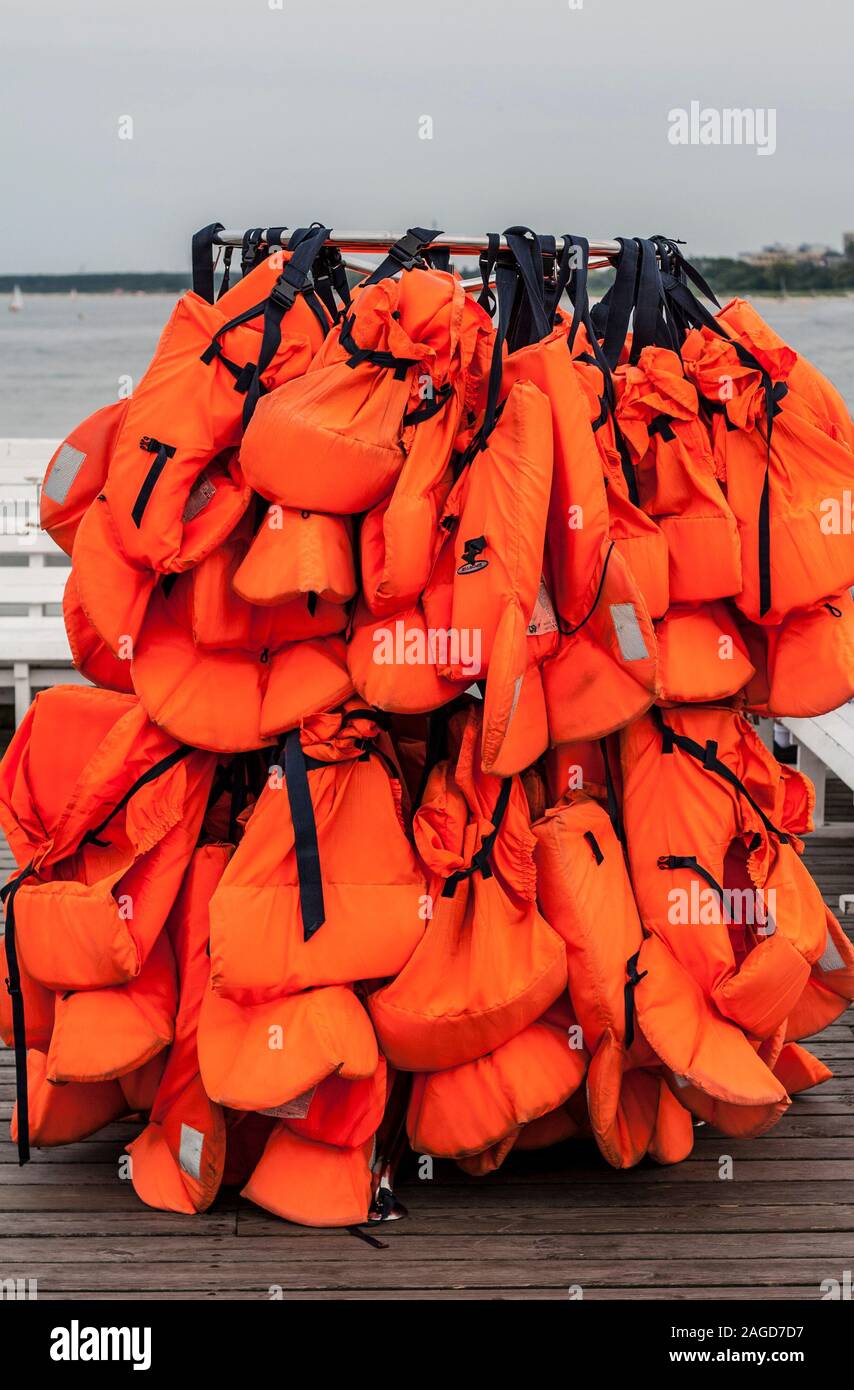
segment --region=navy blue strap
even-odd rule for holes
[[[193,236],[191,249],[192,261],[192,286],[195,293],[210,303],[214,303],[214,267],[213,248],[217,234],[224,228],[222,223],[214,222],[196,232]]]
[[[325,911],[322,878],[316,824],[308,777],[308,771],[298,729],[287,735],[284,745],[284,773],[294,832],[301,915],[303,924],[303,939],[307,942],[325,922]]]

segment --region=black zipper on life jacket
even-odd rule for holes
[[[660,855],[657,861],[657,867],[661,870],[687,869],[696,874],[707,883],[710,888],[715,892],[719,899],[723,916],[728,925],[731,920],[726,905],[725,890],[705,867],[699,863],[695,856]]]
[[[174,446],[164,443],[150,436],[143,436],[139,442],[139,447],[145,451],[156,455],[143,481],[131,512],[132,519],[137,528],[140,527],[143,515],[154,488],[169,458],[173,457],[176,451]]]
[[[493,828],[482,840],[480,847],[474,855],[470,866],[456,871],[447,878],[442,890],[441,897],[453,897],[459,883],[477,872],[481,873],[483,879],[492,878],[493,872],[489,860],[508,804],[513,781],[512,777],[505,777],[502,783],[491,818]]]
[[[32,862],[19,872],[17,876],[0,888],[0,903],[6,903],[5,926],[5,943],[8,974],[5,982],[11,1005],[15,1065],[18,1135],[17,1144],[19,1164],[23,1166],[30,1158],[28,1103],[26,1032],[25,1011],[15,937],[15,895],[25,880],[35,872]]]

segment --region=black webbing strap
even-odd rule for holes
[[[348,353],[347,365],[351,368],[355,368],[366,362],[381,368],[393,370],[396,379],[400,380],[404,379],[409,369],[417,364],[419,359],[399,358],[389,351],[361,348],[353,336],[353,329],[355,322],[355,313],[351,312],[343,321],[339,333],[339,341]]]
[[[144,787],[196,750],[190,745],[181,744],[153,765],[136,780],[99,825],[87,831],[80,841],[81,846],[90,843],[102,848],[107,846],[110,842],[100,839],[101,833],[115,816],[121,812],[131,799],[135,795]]]
[[[298,730],[293,730],[286,738],[283,746],[285,780],[293,825],[299,889],[300,909],[303,926],[303,939],[307,942],[325,922],[323,887],[316,825],[308,778],[308,769]]]
[[[480,847],[473,856],[470,867],[453,872],[446,880],[442,890],[441,897],[453,897],[459,883],[479,871],[484,879],[492,877],[492,870],[489,860],[508,804],[513,782],[513,777],[505,777],[502,783],[491,818],[492,830],[483,837]]]
[[[597,866],[600,866],[604,861],[604,855],[593,831],[585,831],[583,837],[590,848]]]
[[[218,302],[228,290],[230,286],[231,268],[234,248],[231,246],[227,246],[224,251],[223,260],[223,272],[219,290],[216,297]]]
[[[222,230],[224,224],[215,222],[199,230],[193,235],[191,247],[192,265],[192,287],[194,292],[209,303],[214,303],[214,260],[213,249],[217,234]]]
[[[697,875],[706,882],[719,898],[722,914],[727,924],[731,920],[727,910],[725,890],[705,867],[699,863],[695,856],[661,855],[657,861],[657,867],[662,870],[686,869]]]
[[[283,318],[292,307],[299,295],[311,287],[311,272],[317,255],[332,232],[328,227],[314,225],[300,241],[272,289],[264,307],[263,330],[258,360],[254,367],[244,403],[243,420],[244,429],[248,426],[262,391],[262,376],[272,361],[281,343],[281,331]]]
[[[632,341],[629,359],[630,363],[635,364],[644,348],[655,344],[658,338],[659,318],[663,295],[655,245],[649,240],[637,239],[640,258],[632,330]]]
[[[479,259],[479,266],[482,282],[482,288],[477,302],[492,318],[495,314],[497,305],[495,296],[491,288],[490,282],[495,269],[500,245],[500,237],[498,233],[487,233],[487,248],[481,252]]]
[[[627,979],[624,988],[625,1036],[625,1050],[631,1049],[635,1035],[635,1006],[634,993],[637,986],[647,975],[648,971],[638,972],[637,966],[640,952],[640,948],[626,961],[626,969]]]
[[[564,240],[564,255],[561,259],[573,264],[568,278],[567,291],[573,304],[573,317],[567,342],[571,356],[580,326],[585,326],[590,351],[579,355],[579,359],[599,368],[603,378],[600,417],[592,426],[594,431],[604,424],[609,414],[614,415],[616,395],[610,366],[606,358],[593,321],[588,292],[589,258],[589,241],[585,238],[566,233]],[[561,267],[558,277],[559,285],[564,272]]]
[[[611,371],[617,367],[628,334],[629,326],[635,302],[640,249],[636,241],[620,237],[618,241],[621,247],[615,279],[611,287],[591,312],[591,318],[597,335],[603,339],[603,352]]]
[[[269,248],[264,244],[264,228],[250,228],[244,233],[241,250],[241,273],[244,277],[269,254]]]
[[[552,325],[545,303],[545,296],[541,264],[542,252],[539,240],[531,230],[523,227],[510,227],[504,233],[508,249],[501,253],[497,234],[488,234],[488,250],[481,256],[480,265],[484,287],[479,302],[491,312],[493,301],[497,312],[496,331],[488,381],[487,398],[483,423],[473,440],[470,452],[474,454],[484,447],[498,419],[498,405],[504,362],[503,350],[513,316],[519,290],[528,303],[530,312],[530,341],[537,341],[549,334]],[[494,267],[496,289],[494,298],[490,293],[488,282]]]
[[[444,383],[429,396],[424,399],[421,405],[408,412],[403,418],[403,426],[422,423],[436,415],[445,405],[450,398],[453,388],[452,383]]]
[[[615,833],[621,845],[625,850],[626,844],[625,828],[616,792],[616,788],[610,765],[607,737],[600,737],[599,742],[605,776],[607,807],[608,815]]]
[[[414,227],[408,229],[405,235],[390,248],[386,256],[369,276],[360,283],[365,286],[375,284],[402,270],[410,270],[424,263],[420,252],[443,233],[439,230]]]
[[[640,508],[640,500],[636,474],[629,450],[615,416],[612,421],[615,442],[619,453],[621,469],[628,493],[629,499],[635,507]]]
[[[717,775],[741,795],[751,806],[759,817],[768,833],[772,834],[783,844],[789,843],[789,837],[775,826],[755,800],[745,785],[738,777],[717,755],[717,743],[712,740],[703,745],[685,735],[679,733],[666,723],[659,707],[653,705],[650,710],[653,721],[662,735],[662,754],[671,754],[675,747],[692,757],[702,765],[704,769]]]
[[[336,295],[344,309],[349,308],[351,297],[346,270],[340,250],[333,246],[323,246],[318,254],[314,271],[314,282],[315,288],[333,323],[340,319],[342,311],[336,299]]]
[[[5,923],[5,944],[8,975],[5,982],[11,1005],[15,1065],[18,1135],[17,1144],[19,1165],[24,1165],[30,1158],[25,1011],[15,939],[15,897],[20,885],[35,871],[31,863],[0,889],[0,903],[6,904]]]
[[[785,382],[774,382],[769,373],[752,353],[742,344],[731,337],[724,327],[696,298],[685,283],[672,275],[662,275],[662,283],[668,302],[675,306],[681,316],[682,322],[693,327],[704,327],[731,344],[740,363],[759,373],[764,394],[766,411],[766,451],[765,470],[758,514],[758,556],[760,617],[770,610],[772,599],[771,570],[770,464],[773,421],[782,408],[780,403],[789,391]],[[683,258],[683,268],[706,285]],[[703,292],[713,296],[706,286]]]
[[[431,247],[425,254],[425,259],[428,261],[431,268],[447,273],[451,271],[451,251],[450,247]]]
[[[171,446],[149,436],[145,436],[140,441],[139,447],[148,452],[156,455],[145,476],[132,508],[131,516],[136,528],[140,527],[144,513],[155,486],[169,458],[173,457],[176,451],[175,446]]]

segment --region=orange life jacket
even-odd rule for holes
[[[754,678],[745,683],[744,701],[752,711],[767,716],[814,717],[838,708],[854,696],[854,600],[847,589],[806,610],[793,610],[777,625],[754,624],[743,618],[740,623],[741,632],[755,670]]]
[[[219,1190],[225,1163],[226,1125],[222,1108],[207,1097],[199,1071],[197,1044],[198,1017],[210,973],[208,953],[208,903],[233,851],[228,844],[207,844],[195,850],[166,925],[177,967],[180,992],[175,1019],[175,1034],[145,1129],[126,1147],[132,1158],[132,1180],[138,1196],[151,1207],[189,1213],[208,1209]]]
[[[701,326],[686,336],[682,354],[686,372],[713,413],[713,436],[717,467],[726,481],[727,500],[738,521],[742,545],[743,587],[735,601],[752,622],[779,623],[792,610],[808,607],[854,583],[854,540],[850,526],[836,524],[835,513],[843,509],[852,471],[852,442],[815,388],[816,373],[812,368],[804,389],[797,356],[747,303],[735,299],[714,319],[696,317]]]
[[[697,1111],[702,1092],[717,1106],[752,1108],[761,1127],[776,1120],[788,1101],[761,1054],[773,1051],[828,945],[827,915],[819,892],[800,860],[797,835],[810,827],[812,789],[801,775],[776,763],[746,720],[723,709],[684,707],[638,721],[621,734],[624,814],[632,878],[641,918],[649,936],[642,944],[633,977],[640,1025],[653,1050],[682,1081],[681,1100]],[[727,1112],[716,1109],[716,1123],[728,1127]],[[837,995],[838,1013],[847,1002]]]
[[[212,987],[231,999],[250,995],[257,1002],[315,987],[393,976],[404,966],[423,934],[422,903],[425,881],[401,825],[399,781],[375,746],[380,731],[371,712],[351,702],[344,710],[310,717],[285,740],[266,787],[255,805],[240,844],[213,897],[210,908]],[[383,867],[378,870],[372,846],[383,843]]]
[[[366,512],[391,493],[406,461],[412,477],[441,478],[449,459],[464,400],[464,390],[455,389],[475,349],[478,333],[489,328],[455,275],[422,267],[418,252],[436,234],[414,228],[354,293],[352,307],[314,358],[304,382],[288,382],[260,402],[241,447],[241,463],[248,483],[264,496],[288,506],[341,514]],[[281,459],[301,460],[298,467],[282,467]],[[449,411],[454,424],[449,429],[444,418]],[[399,281],[388,277],[403,269]]]
[[[452,722],[452,745],[459,748],[453,761],[440,762],[430,774],[425,795],[413,822],[416,844],[429,875],[430,916],[419,944],[395,980],[372,993],[368,1002],[383,1052],[395,1066],[414,1071],[435,1071],[469,1062],[500,1046],[539,1018],[566,985],[566,961],[562,942],[536,910],[532,836],[524,791],[519,777],[502,779],[483,773],[480,763],[481,710],[474,704]]]
[[[644,595],[613,532],[602,452],[597,441],[593,416],[604,418],[607,410],[592,390],[586,367],[573,362],[574,326],[562,320],[538,341],[509,352],[503,365],[501,390],[508,393],[516,381],[531,381],[548,397],[552,411],[554,466],[546,538],[546,570],[561,635],[556,654],[543,663],[542,676],[552,744],[597,737],[619,727],[647,708],[657,693],[656,637]],[[574,289],[580,323],[587,317],[586,284],[587,247],[581,238],[568,238],[582,254],[582,269]]]
[[[198,834],[214,769],[214,758],[177,744],[150,723],[134,697],[78,686],[57,686],[38,695],[11,742],[0,767],[0,821],[21,870],[3,889],[6,911],[6,952],[17,1070],[22,1156],[27,1152],[27,1128],[24,1051],[27,1041],[44,1047],[48,1009],[44,991],[55,993],[47,1057],[47,1079],[84,1081],[110,1079],[140,1066],[171,1040],[176,997],[173,955],[161,933]],[[36,985],[36,1037],[26,1038],[27,999],[20,985],[31,995]]]
[[[345,665],[342,632],[348,618],[343,605],[320,598],[311,603],[305,595],[265,606],[248,603],[235,592],[232,582],[249,546],[249,529],[243,521],[227,542],[187,574],[159,587],[150,600],[133,652],[131,674],[137,692],[151,718],[178,739],[221,752],[243,751],[258,747],[314,711],[335,705],[350,694],[352,687]]]
[[[93,502],[76,527],[72,554],[82,608],[101,638],[116,652],[119,636],[135,640],[157,575],[190,569],[225,540],[246,510],[252,495],[238,461],[237,447],[260,392],[305,371],[331,323],[328,312],[310,291],[309,271],[329,230],[320,228],[306,235],[291,255],[267,257],[213,305],[191,291],[178,302],[150,366],[127,405],[111,444],[105,481],[99,478]],[[107,449],[94,451],[79,484],[91,495]]]

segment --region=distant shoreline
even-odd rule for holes
[[[843,258],[831,267],[784,263],[771,267],[755,267],[740,261],[723,258],[697,258],[694,263],[719,297],[745,294],[753,296],[782,297],[848,297],[854,294],[854,259]],[[180,294],[191,287],[191,277],[185,272],[153,272],[149,273],[105,273],[0,275],[0,297],[9,296],[17,286],[23,295],[109,295]],[[590,290],[595,295],[603,293],[611,281],[612,275],[608,271],[590,274]],[[232,285],[240,278],[232,275]]]

